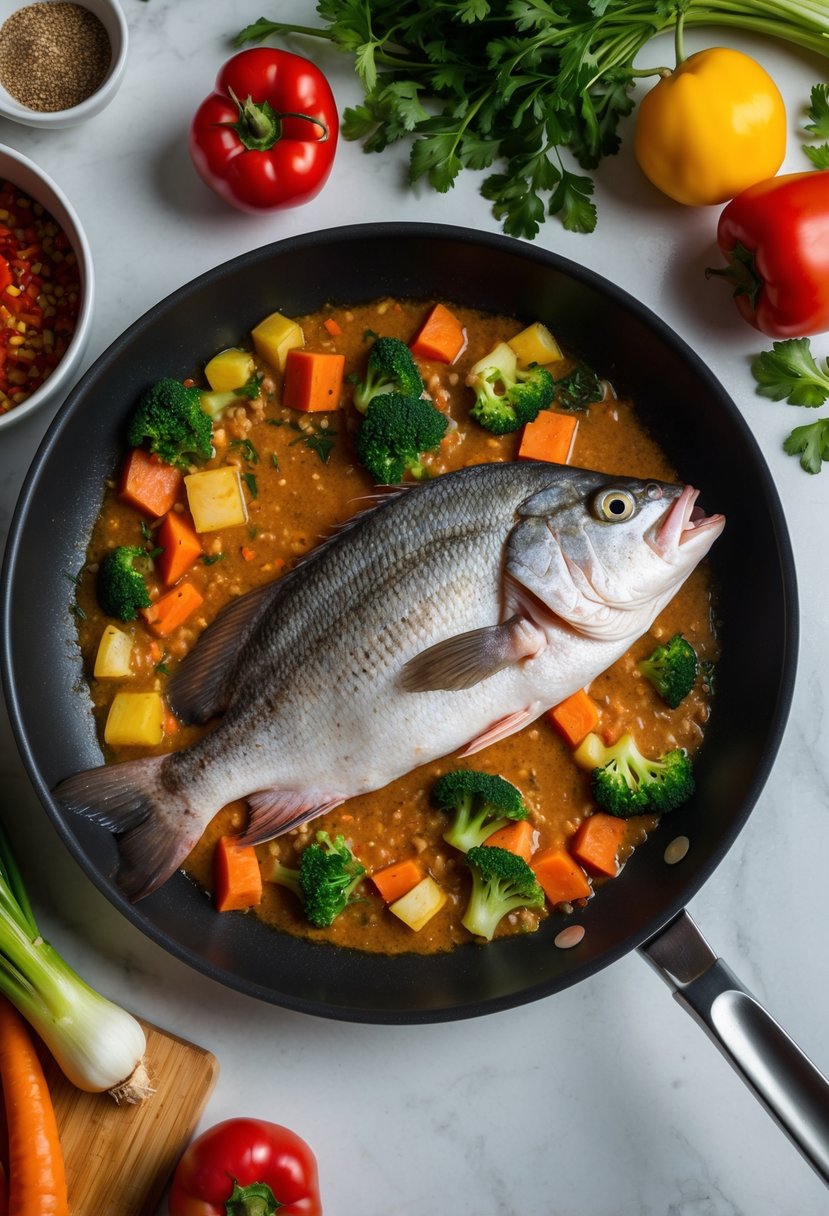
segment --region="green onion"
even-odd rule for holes
[[[41,1037],[67,1078],[79,1089],[89,1092],[108,1092],[118,1101],[137,1103],[152,1093],[143,1059],[146,1046],[145,1032],[135,1018],[88,986],[40,935],[20,873],[4,832],[0,828],[0,989]]]

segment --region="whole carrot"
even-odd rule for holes
[[[0,1070],[8,1130],[9,1210],[17,1216],[69,1216],[65,1170],[53,1105],[42,1068],[26,1023],[5,997],[0,997]]]

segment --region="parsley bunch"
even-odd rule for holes
[[[634,109],[633,87],[638,77],[662,73],[666,68],[634,69],[636,55],[655,35],[680,25],[718,25],[754,31],[791,42],[823,56],[829,54],[829,10],[823,0],[719,0],[714,7],[705,0],[456,0],[318,0],[319,29],[261,18],[238,33],[235,45],[298,33],[323,38],[351,56],[366,95],[363,103],[344,112],[342,132],[346,139],[362,140],[365,151],[380,152],[400,139],[412,139],[409,168],[412,184],[424,178],[438,192],[448,191],[462,169],[491,170],[480,188],[507,235],[534,238],[547,214],[560,216],[565,229],[592,232],[597,220],[592,178],[586,173],[619,149],[618,123]]]

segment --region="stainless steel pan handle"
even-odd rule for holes
[[[825,1183],[829,1184],[829,1082],[711,949],[691,917],[683,911],[641,950],[674,992],[674,996],[695,1018]]]

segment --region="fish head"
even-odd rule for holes
[[[599,474],[585,470],[559,468],[550,474],[550,484],[525,500],[518,509],[519,521],[508,538],[506,560],[509,612],[526,610],[537,619],[539,604],[555,617],[585,636],[615,641],[641,636],[699,563],[724,528],[723,515],[707,515],[697,506],[698,492],[694,487]]]

